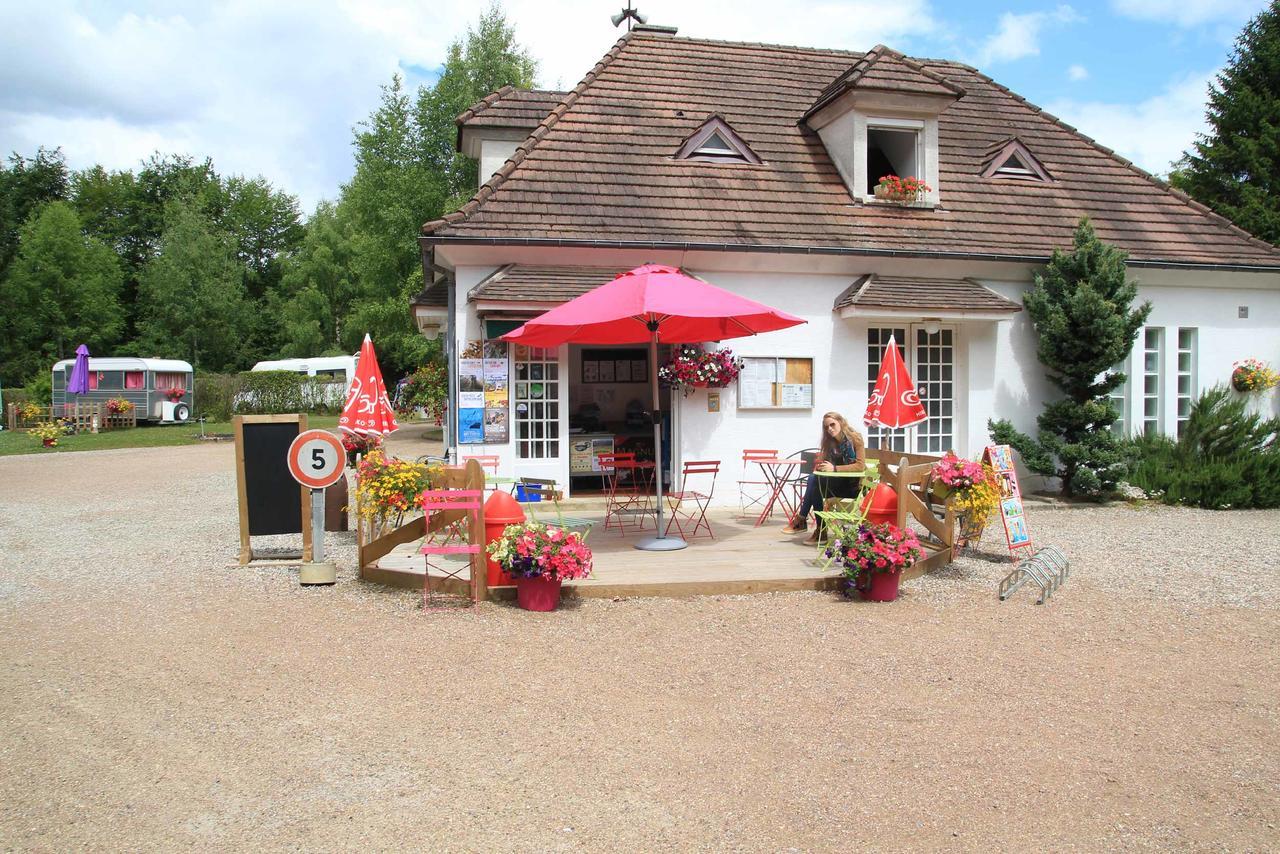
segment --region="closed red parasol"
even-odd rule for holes
[[[348,389],[346,401],[338,426],[338,430],[359,435],[386,435],[398,429],[398,424],[388,396],[370,336],[366,333],[360,352],[355,375]]]
[[[924,421],[928,416],[921,402],[915,386],[892,335],[885,350],[879,375],[864,415],[864,422],[869,425],[891,428],[905,427]]]

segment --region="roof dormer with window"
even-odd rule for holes
[[[817,132],[855,201],[876,204],[875,187],[883,175],[920,178],[933,189],[915,205],[930,208],[940,203],[938,115],[965,93],[962,88],[883,45],[877,45],[823,91],[802,119],[806,125]]]

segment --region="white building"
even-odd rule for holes
[[[1005,417],[1027,432],[1053,392],[1035,355],[1036,340],[1020,298],[1054,249],[1069,249],[1078,218],[1088,215],[1101,238],[1128,252],[1130,271],[1154,309],[1124,368],[1123,429],[1174,432],[1198,390],[1228,379],[1234,360],[1280,357],[1280,250],[1257,240],[968,66],[941,60],[913,60],[880,46],[864,53],[682,39],[667,28],[641,27],[623,38],[570,93],[500,90],[459,117],[459,146],[482,162],[481,191],[458,212],[424,226],[420,240],[430,285],[414,302],[420,329],[445,329],[452,365],[526,319],[644,262],[677,265],[718,286],[807,318],[803,327],[723,343],[743,357],[772,357],[778,389],[767,400],[756,383],[674,397],[670,405],[674,461],[720,459],[723,466],[717,503],[733,504],[743,448],[772,448],[787,453],[817,444],[821,413],[835,409],[859,425],[888,335],[896,334],[930,415],[928,421],[890,437],[871,434],[870,443],[925,453],[977,453],[987,441],[987,420]],[[565,484],[592,436],[644,443],[635,407],[650,408],[636,348],[563,347],[551,352],[510,352],[508,387],[486,398],[490,442],[459,441],[460,453],[498,454],[503,475],[552,477]],[[886,173],[921,177],[931,189],[912,205],[877,200],[873,184]],[[769,362],[751,362],[757,381],[769,381]],[[463,441],[484,429],[467,423]]]

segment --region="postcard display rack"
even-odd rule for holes
[[[483,342],[473,341],[459,360],[459,408],[458,441],[463,444],[492,443],[506,443],[509,439],[509,379],[510,375],[509,346],[505,341],[487,340]]]
[[[1017,559],[1017,550],[1031,547],[1032,543],[1025,516],[1018,479],[1014,465],[1010,445],[989,445],[984,450],[983,461],[991,465],[996,477],[1000,492],[1000,511],[1004,525],[1008,547],[1012,558]]]

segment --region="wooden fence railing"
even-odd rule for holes
[[[937,540],[937,544],[923,543],[931,554],[908,570],[904,577],[915,577],[952,562],[954,555],[956,521],[954,511],[947,505],[943,519],[939,520],[928,503],[932,477],[932,466],[942,458],[916,454],[907,454],[890,450],[868,449],[867,457],[880,462],[881,481],[893,487],[898,496],[896,524],[899,528],[906,528],[909,518],[915,521]]]
[[[361,579],[370,577],[377,561],[388,554],[398,546],[415,541],[466,519],[469,512],[463,510],[442,511],[432,514],[429,525],[423,515],[417,515],[407,521],[399,520],[395,523],[377,519],[366,519],[360,512],[357,488],[356,511],[357,557]],[[484,490],[485,476],[482,468],[476,460],[469,460],[463,468],[447,468],[431,483],[432,489],[453,489]],[[484,552],[471,558],[470,577],[470,594],[475,601],[488,599],[486,560]],[[468,543],[483,545],[484,537],[483,508],[477,513],[476,526],[467,525]]]
[[[8,430],[24,431],[45,423],[63,419],[71,419],[77,432],[98,432],[102,430],[133,428],[137,426],[137,405],[125,413],[109,413],[103,403],[77,401],[59,406],[37,406],[37,413],[28,417],[22,412],[29,405],[11,403],[6,406]]]

